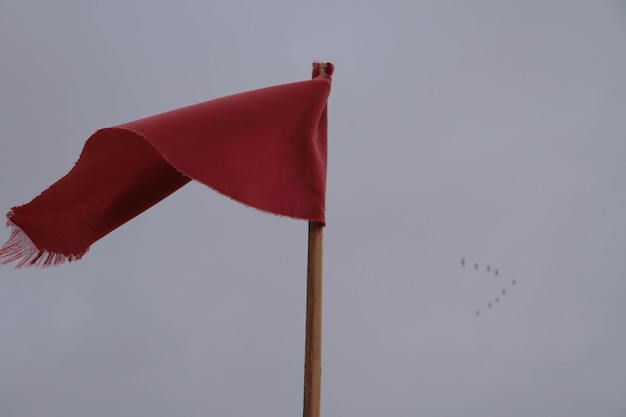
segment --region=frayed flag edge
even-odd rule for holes
[[[39,249],[22,229],[10,220],[12,212],[7,213],[8,219],[6,223],[7,227],[11,228],[11,233],[8,239],[0,249],[0,264],[7,264],[15,261],[19,261],[13,269],[19,269],[25,267],[37,267],[42,268],[56,266],[65,263],[69,263],[81,259],[84,253],[77,255],[67,255]]]

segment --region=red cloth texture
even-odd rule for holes
[[[325,223],[325,205],[327,146],[327,99],[330,92],[332,65],[323,73],[319,64],[314,64],[314,79],[265,88],[212,100],[95,132],[86,142],[78,160],[69,173],[27,204],[12,208],[7,215],[7,226],[12,228],[10,238],[0,249],[0,263],[19,261],[16,266],[49,266],[79,259],[87,252],[91,244],[163,199],[193,179],[239,202],[273,214],[311,221]]]

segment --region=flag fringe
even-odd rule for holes
[[[6,226],[11,228],[11,233],[9,238],[6,242],[0,249],[0,264],[7,264],[14,261],[20,260],[14,268],[17,269],[24,267],[42,267],[40,268],[50,267],[79,260],[84,254],[76,255],[68,255],[40,250],[20,227],[16,225],[10,219],[6,221]],[[11,211],[7,216],[11,218]]]

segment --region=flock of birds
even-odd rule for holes
[[[490,265],[487,265],[485,272],[492,273],[496,276],[500,276],[500,271],[496,268],[492,269]],[[487,307],[490,309],[493,308],[494,304],[492,300],[487,303]],[[473,266],[476,271],[480,270],[479,269],[479,264],[475,262]],[[461,262],[462,267],[466,267],[466,261],[462,257]],[[507,294],[506,288],[502,288],[501,295],[503,296]],[[500,303],[500,296],[495,297],[495,303]],[[517,283],[514,278],[511,283],[512,286],[515,286]],[[475,314],[478,316],[480,315],[480,311],[481,310],[477,309]]]

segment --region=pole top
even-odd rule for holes
[[[325,76],[329,77],[332,76],[334,70],[334,66],[333,64],[329,62],[324,62],[316,61],[312,63],[313,69],[313,75],[312,73],[313,78],[317,77],[318,76]]]

